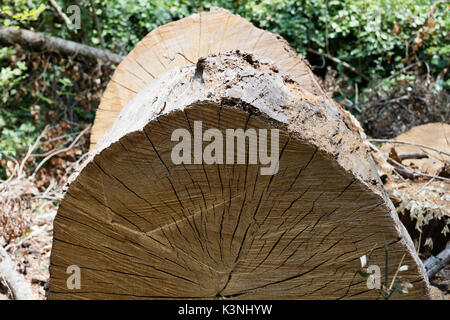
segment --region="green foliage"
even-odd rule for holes
[[[31,21],[36,21],[41,13],[47,8],[43,3],[37,6],[31,1],[23,0],[5,0],[3,4],[0,8],[0,15],[4,17],[2,25],[11,27],[12,26],[23,25]]]
[[[385,264],[384,268],[385,272],[384,283],[379,289],[377,287],[376,289],[381,296],[386,300],[390,298],[394,292],[398,292],[400,294],[408,293],[408,289],[412,286],[409,282],[401,282],[401,277],[397,278],[398,272],[401,271],[401,264],[405,256],[404,255],[393,279],[391,285],[389,283],[389,250],[387,242],[385,240]],[[367,279],[371,276],[373,277],[374,275],[365,271],[365,268],[370,265],[371,257],[376,248],[376,244],[370,251],[367,256],[363,256],[365,259],[365,265],[363,265],[361,269],[356,269],[355,275],[357,274],[363,278]]]
[[[31,123],[27,122],[23,123],[20,118],[29,115],[29,111],[22,106],[17,106],[13,109],[8,109],[4,107],[8,102],[17,92],[17,86],[27,75],[25,72],[27,69],[24,62],[20,61],[14,67],[10,65],[0,68],[0,92],[1,102],[3,106],[0,110],[0,160],[8,156],[17,156],[17,151],[26,147],[34,137],[33,134],[35,128]],[[0,63],[16,53],[16,50],[6,47],[0,48]]]
[[[248,19],[257,26],[282,35],[302,56],[306,56],[313,61],[320,61],[319,57],[308,54],[308,48],[328,53],[350,64],[375,81],[385,78],[405,67],[415,56],[428,65],[431,74],[436,75],[449,66],[450,57],[449,48],[450,14],[446,3],[439,4],[432,13],[433,25],[426,26],[433,0],[344,0],[291,0],[197,1],[175,0],[164,1],[130,0],[118,0],[113,2],[105,0],[94,0],[103,30],[102,35],[111,50],[125,54],[134,47],[139,40],[156,27],[189,15],[203,9],[208,10],[214,6],[223,7]],[[362,79],[348,71],[341,65],[336,65],[339,73],[347,73],[353,81],[363,83]],[[99,44],[99,36],[91,24],[89,29],[94,30],[91,40],[94,45]],[[441,88],[450,89],[448,78],[440,83]],[[427,30],[422,30],[425,24]]]
[[[38,22],[32,22],[39,16],[44,23],[38,24],[42,30],[53,35],[92,45],[98,46],[102,37],[108,49],[120,54],[127,54],[148,32],[161,25],[188,16],[201,10],[208,10],[214,6],[223,7],[248,19],[257,26],[282,35],[303,56],[307,55],[310,60],[320,62],[321,58],[307,53],[308,48],[328,53],[348,63],[375,80],[380,80],[405,67],[415,57],[428,65],[431,74],[436,75],[449,66],[450,56],[450,17],[448,4],[444,2],[440,3],[432,10],[430,9],[435,0],[295,0],[247,0],[235,1],[215,0],[211,1],[199,0],[93,0],[95,7],[95,14],[100,22],[102,34],[98,34],[93,17],[93,11],[90,0],[75,1],[71,0],[59,1],[63,10],[74,3],[81,8],[81,30],[76,32],[69,29],[54,12],[51,7],[42,12],[47,2],[43,0],[36,0],[32,6],[26,0],[8,0],[4,6],[7,16],[5,22],[13,15],[19,20],[28,21],[30,25],[36,26]],[[341,65],[337,65],[338,71],[349,75],[354,82],[364,82]],[[440,87],[449,89],[448,79],[442,79]],[[427,20],[431,15],[432,23]]]

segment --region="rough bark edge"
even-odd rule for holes
[[[333,161],[348,174],[356,177],[363,186],[384,200],[385,209],[393,220],[397,235],[405,249],[416,263],[419,278],[424,282],[427,297],[430,298],[430,288],[425,268],[415,251],[414,244],[406,229],[400,221],[395,209],[383,187],[373,160],[360,134],[346,123],[344,114],[335,102],[323,97],[312,95],[302,90],[300,85],[287,74],[280,71],[278,67],[267,58],[257,57],[253,54],[237,51],[220,54],[214,54],[199,59],[196,65],[173,68],[156,78],[139,93],[122,109],[113,126],[98,143],[80,170],[72,175],[66,187],[75,180],[84,167],[105,149],[111,145],[119,142],[122,137],[130,133],[143,130],[149,122],[157,120],[159,117],[197,105],[214,104],[251,113],[274,128],[284,130],[302,142],[315,146],[324,156]],[[288,85],[291,96],[283,96],[281,105],[293,104],[296,108],[289,117],[285,114],[276,114],[272,108],[264,107],[263,96],[248,102],[242,89],[234,95],[225,89],[230,81],[224,83],[217,80],[217,65],[227,70],[235,68],[232,59],[238,59],[238,64],[247,62],[254,67],[248,60],[252,61],[265,70],[244,76],[255,79],[256,83],[266,78],[278,92],[280,88],[275,85],[281,81]],[[316,130],[312,135],[306,135],[304,129],[309,123],[311,128],[322,128],[331,123],[336,124],[338,134],[332,135],[333,139],[329,139],[329,131],[326,127],[320,135]],[[176,91],[177,84],[184,82],[190,86],[192,97],[190,101],[182,101],[178,99],[185,88]],[[213,86],[209,89],[204,87],[209,79],[215,79]],[[223,65],[214,60],[228,59]],[[358,166],[351,159],[362,161]],[[250,71],[239,69],[238,78],[242,72]],[[165,91],[157,90],[161,88],[172,88]],[[139,120],[129,121],[134,116]],[[131,126],[122,126],[129,122]],[[350,155],[350,160],[346,155]]]
[[[13,295],[13,300],[32,300],[36,299],[33,294],[30,284],[24,279],[23,275],[19,274],[15,269],[15,265],[4,248],[0,246],[0,275],[4,278]]]
[[[448,248],[439,253],[436,257],[432,256],[429,258],[424,262],[424,266],[427,272],[427,275],[429,279],[433,278],[436,273],[437,273],[448,264],[450,263],[450,248]]]
[[[23,29],[18,29],[7,27],[0,27],[0,41],[12,44],[19,43],[25,45],[50,51],[54,51],[69,55],[80,55],[93,59],[97,59],[116,64],[118,64],[125,58],[123,57],[105,50],[102,50],[71,41]]]

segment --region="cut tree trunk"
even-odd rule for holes
[[[312,73],[308,63],[297,54],[281,36],[256,28],[249,22],[241,17],[221,8],[214,8],[209,12],[202,12],[155,29],[139,42],[118,67],[106,89],[97,112],[91,136],[91,151],[97,142],[111,127],[117,116],[125,105],[139,92],[155,78],[166,71],[174,67],[181,67],[194,63],[201,57],[211,54],[235,50],[248,51],[268,58],[275,62],[282,71],[288,72],[293,79],[302,85],[302,89],[321,96],[325,96],[325,92]]]
[[[409,268],[399,275],[414,285],[408,294],[393,293],[392,299],[428,299],[428,285],[425,270],[415,251],[411,240],[399,221],[394,208],[385,193],[372,160],[357,130],[347,124],[347,115],[323,94],[313,92],[265,58],[241,51],[234,51],[200,58],[196,64],[172,69],[162,74],[141,91],[122,110],[110,131],[99,142],[80,172],[74,175],[54,222],[54,236],[50,270],[50,298],[57,299],[241,298],[246,299],[380,299],[378,291],[368,289],[365,280],[355,273],[361,267],[359,258],[375,248],[369,263],[380,266],[383,276],[385,263],[389,266],[388,275],[392,278],[402,257]],[[262,129],[269,129],[268,139],[258,141],[259,152],[267,142],[267,150],[274,150],[279,170],[273,175],[262,174],[261,169],[269,166],[260,162],[254,164],[249,161],[252,144],[229,149],[246,158],[244,163],[178,163],[171,154],[179,141],[172,141],[172,133],[181,128],[194,137],[214,128],[225,137],[228,129],[255,130],[260,140]],[[68,289],[66,269],[73,264],[80,268],[80,289]],[[192,155],[196,156],[211,143],[193,141]],[[271,136],[275,129],[279,129],[279,142]],[[385,261],[385,241],[389,249],[389,261]],[[222,149],[225,158],[230,153]]]

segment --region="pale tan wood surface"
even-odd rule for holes
[[[118,114],[127,103],[141,90],[156,77],[169,69],[194,63],[201,57],[209,54],[237,50],[252,52],[258,55],[267,57],[273,61],[285,72],[289,72],[292,78],[302,84],[303,89],[316,94],[324,93],[305,60],[298,56],[285,40],[278,35],[256,28],[248,21],[223,9],[216,8],[208,12],[202,12],[155,29],[142,39],[117,68],[103,96],[96,115],[91,137],[91,151],[97,142],[112,125]]]
[[[342,111],[324,95],[314,94],[266,59],[242,51],[209,56],[196,64],[169,70],[153,81],[124,108],[110,131],[99,143],[82,170],[74,176],[55,219],[51,267],[50,294],[52,299],[130,299],[185,298],[205,299],[228,298],[257,299],[376,299],[381,297],[376,291],[367,289],[366,281],[354,273],[361,267],[359,257],[376,247],[371,263],[379,265],[384,272],[384,240],[389,244],[389,274],[391,279],[403,255],[410,269],[401,275],[415,286],[405,295],[394,294],[392,299],[427,299],[429,291],[424,269],[415,252],[410,238],[399,221],[392,204],[385,193],[370,156],[358,133],[346,124]],[[279,172],[274,175],[260,175],[260,164],[173,164],[171,150],[177,142],[171,141],[172,130],[182,128],[192,131],[194,121],[202,121],[203,129],[216,128],[222,131],[235,128],[280,129]],[[74,264],[81,268],[81,289],[69,290],[66,286],[66,267]]]

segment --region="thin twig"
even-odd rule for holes
[[[395,281],[400,269],[404,259],[406,255],[407,254],[403,254],[402,258],[399,264],[395,274],[393,278],[390,286],[388,290],[390,292],[392,289],[394,285]]]
[[[51,139],[40,144],[41,146],[52,142],[55,141],[70,137],[74,135],[76,135],[80,133],[81,132],[75,132],[67,134]],[[55,151],[53,150],[48,151],[48,152],[40,154],[32,154],[33,157],[45,157]],[[67,145],[70,141],[63,142],[61,146],[63,146]]]
[[[419,64],[419,62],[415,62],[415,63],[409,65],[399,70],[390,76],[380,81],[380,82],[384,82],[395,77],[396,76],[405,72],[406,71]]]
[[[20,165],[18,173],[18,176],[22,174],[23,173],[23,169],[26,162],[31,155],[34,150],[36,149],[40,142],[40,141],[47,131],[48,127],[47,125],[39,136],[35,141],[33,145],[29,148],[27,153],[25,157],[23,159]]]
[[[105,45],[102,34],[101,26],[99,22],[98,18],[96,14],[96,9],[93,0],[90,0],[90,2],[92,9],[92,13],[94,21],[97,31],[102,49],[105,50]]]
[[[426,153],[419,153],[416,152],[412,153],[408,153],[398,154],[398,157],[401,159],[399,160],[412,159],[419,159],[430,158],[430,156]]]
[[[373,142],[384,142],[398,144],[403,144],[410,145],[427,149],[431,150],[444,155],[450,156],[450,153],[440,150],[436,148],[420,144],[411,142],[398,140],[382,139],[367,139],[368,141]]]
[[[80,132],[80,133],[68,147],[58,150],[55,151],[50,154],[41,161],[34,171],[31,177],[34,177],[35,175],[39,170],[45,163],[47,161],[54,156],[60,153],[62,153],[70,150],[75,146],[78,141],[91,127],[91,125],[88,125],[84,130]]]
[[[421,239],[422,237],[422,233],[420,230],[419,232],[419,237],[418,241],[417,250],[416,249],[418,256],[420,252]]]
[[[423,176],[436,179],[445,181],[450,182],[450,179],[436,175],[427,174],[420,171],[415,170],[400,163],[395,160],[387,155],[389,163],[390,162],[391,162],[399,167],[403,169],[412,171],[415,175]],[[369,139],[368,138],[367,143],[372,150],[385,154],[378,148],[368,141],[375,140],[384,140],[382,139]],[[394,170],[396,169],[394,166]]]
[[[414,195],[418,195],[419,194],[430,184],[435,180],[435,177],[432,177],[429,181],[418,190]],[[441,172],[442,172],[442,167],[437,174],[438,177]]]
[[[355,68],[346,62],[341,60],[326,53],[322,53],[313,49],[308,48],[307,51],[317,55],[322,56],[331,60],[334,62],[341,64],[348,69],[360,76],[367,81],[370,82],[371,80],[370,78]]]
[[[71,24],[72,24],[70,19],[67,16],[62,10],[60,6],[53,0],[49,0],[50,3],[54,8],[58,14],[66,24],[69,28],[70,29]]]

